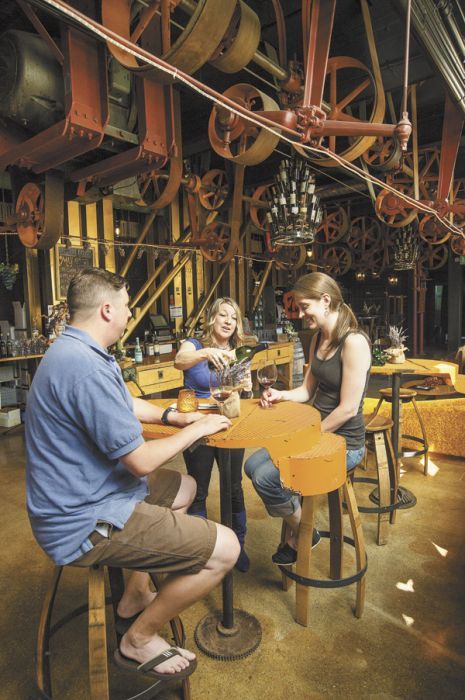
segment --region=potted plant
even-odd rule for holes
[[[404,329],[401,327],[389,326],[388,336],[392,345],[384,351],[388,358],[388,362],[398,364],[405,362],[405,351],[409,349],[404,344],[407,339]]]

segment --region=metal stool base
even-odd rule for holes
[[[197,625],[194,636],[195,641],[200,650],[210,657],[221,660],[233,660],[247,657],[255,651],[261,642],[262,634],[260,623],[254,616],[240,609],[234,609],[234,627],[230,630],[223,627],[222,622],[223,612],[218,610],[204,617]]]

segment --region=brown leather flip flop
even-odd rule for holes
[[[197,658],[189,662],[189,666],[182,670],[174,673],[160,673],[154,670],[154,667],[171,658],[178,655],[183,656],[176,647],[170,647],[144,664],[140,664],[136,661],[125,656],[117,648],[114,653],[114,661],[119,667],[125,670],[142,673],[146,676],[153,677],[159,680],[168,681],[185,678],[189,676],[196,670],[197,664]]]

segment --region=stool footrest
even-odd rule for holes
[[[334,580],[330,579],[319,579],[307,578],[299,575],[290,569],[284,566],[279,566],[282,573],[296,582],[301,585],[322,588],[337,588],[346,586],[358,582],[366,574],[368,562],[368,557],[366,554],[366,562],[364,567],[353,575],[352,576]],[[344,535],[342,540],[353,547],[356,546],[354,540]],[[322,538],[330,538],[330,531],[319,531]]]
[[[359,512],[368,513],[386,513],[391,512],[399,508],[403,505],[403,501],[399,499],[396,503],[381,507],[381,506],[372,507],[366,506],[362,506],[358,505]],[[356,482],[374,484],[378,485],[378,479],[370,477],[354,477],[353,481]],[[345,501],[342,506],[346,507]]]
[[[428,445],[426,445],[425,440],[417,436],[402,434],[402,439],[410,440],[418,443],[424,446],[423,449],[417,450],[407,448],[407,447],[401,448],[400,452],[400,456],[405,457],[412,457],[424,455],[428,452]]]

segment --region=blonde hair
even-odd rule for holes
[[[320,300],[323,294],[327,294],[330,298],[329,310],[338,312],[338,318],[331,339],[330,347],[337,347],[348,332],[359,330],[359,324],[354,314],[349,306],[344,302],[340,287],[336,281],[327,274],[320,272],[312,272],[298,279],[292,291],[295,297],[314,299]]]
[[[236,302],[231,297],[220,297],[210,306],[207,312],[205,329],[201,339],[202,342],[205,347],[210,347],[215,346],[215,342],[213,334],[213,326],[222,304],[228,304],[233,308],[236,315],[236,327],[229,341],[231,348],[235,348],[244,344],[244,335],[241,311]]]

